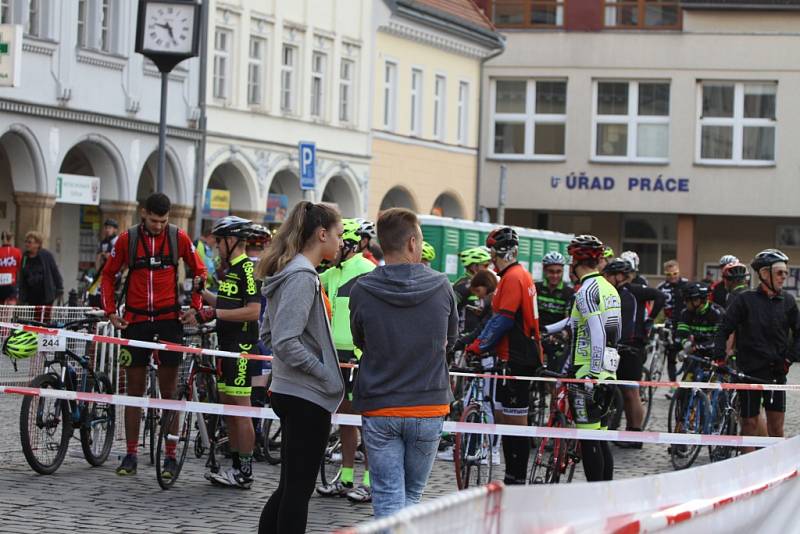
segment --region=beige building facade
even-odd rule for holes
[[[793,146],[800,133],[800,106],[796,102],[800,81],[796,66],[800,57],[800,12],[788,5],[777,10],[727,10],[723,1],[711,7],[684,1],[677,29],[603,28],[603,10],[594,31],[571,31],[568,19],[546,32],[531,28],[506,30],[507,52],[487,63],[483,76],[484,108],[482,139],[485,148],[481,165],[480,204],[497,209],[501,165],[508,169],[507,223],[574,233],[595,233],[616,249],[635,249],[641,256],[643,274],[660,276],[662,262],[677,256],[686,275],[699,277],[714,269],[721,255],[731,253],[747,262],[760,249],[779,246],[800,264],[800,221],[796,202],[800,191],[800,152]]]

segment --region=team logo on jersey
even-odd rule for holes
[[[17,262],[15,257],[11,256],[12,257],[7,257],[0,259],[0,267],[15,267],[17,266]]]
[[[235,282],[231,282],[226,280],[222,280],[219,285],[218,292],[227,296],[230,297],[238,294],[238,286]]]
[[[620,305],[619,297],[616,295],[606,295],[604,298],[604,302],[606,309],[613,308],[618,308],[622,305]]]

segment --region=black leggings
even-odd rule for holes
[[[275,393],[270,396],[272,406],[281,421],[281,472],[279,485],[266,504],[262,511],[259,524],[259,534],[301,534],[305,532],[308,512],[308,502],[312,495],[330,430],[331,413],[311,402],[298,397]]]
[[[609,481],[613,479],[614,461],[608,442],[604,441],[588,440],[580,440],[581,454],[586,478],[588,482],[599,481]]]

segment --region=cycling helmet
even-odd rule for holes
[[[625,251],[621,253],[621,258],[629,261],[632,266],[634,271],[638,271],[639,267],[639,261],[640,263],[639,257],[637,253],[633,251]]]
[[[104,226],[110,226],[118,229],[119,228],[119,224],[116,220],[112,218],[109,218],[104,221]]]
[[[735,256],[728,254],[722,256],[719,261],[719,267],[723,267],[729,264],[739,262],[739,259]]]
[[[357,220],[360,226],[359,230],[359,234],[362,238],[366,237],[370,239],[376,239],[377,237],[376,227],[374,222],[362,218],[358,218],[354,220]]]
[[[596,237],[592,235],[579,235],[572,239],[568,247],[568,253],[574,260],[578,261],[592,259],[598,259],[603,256],[605,248],[604,244]]]
[[[436,252],[434,247],[429,243],[423,240],[422,249],[422,253],[421,260],[428,262],[433,262],[436,257]]]
[[[249,229],[252,224],[252,221],[236,216],[227,216],[216,221],[212,228],[212,235],[219,237],[228,237],[247,238],[249,235]]]
[[[506,254],[512,251],[519,246],[519,238],[517,233],[512,227],[502,227],[494,230],[487,236],[485,244],[487,248],[491,249],[500,254]]]
[[[263,247],[271,241],[271,234],[268,228],[260,224],[253,223],[248,226],[247,230],[248,234],[247,239],[248,245]]]
[[[681,291],[684,300],[691,299],[698,299],[696,298],[707,299],[709,291],[708,287],[696,282],[694,282],[687,285],[686,288]]]
[[[29,358],[35,355],[38,350],[38,335],[34,333],[23,330],[15,330],[5,341],[3,345],[3,351],[7,356],[13,360],[20,360]]]
[[[343,229],[342,240],[346,243],[352,243],[358,245],[361,241],[361,224],[358,219],[345,219],[342,221]]]
[[[473,247],[462,251],[459,255],[459,259],[465,268],[474,265],[486,264],[491,262],[491,254],[483,247]]]
[[[751,263],[751,267],[757,272],[764,267],[771,267],[773,264],[781,262],[788,263],[789,259],[788,256],[778,249],[765,249],[757,254]]]
[[[748,271],[746,266],[742,264],[738,261],[725,265],[722,269],[722,277],[727,280],[737,280],[746,279],[748,275]]]
[[[553,265],[565,266],[566,261],[563,255],[560,252],[554,251],[546,254],[545,255],[542,260],[542,265],[545,267]]]
[[[606,245],[604,248],[603,255],[602,257],[610,261],[612,259],[615,257],[614,251],[613,250],[610,246]]]
[[[624,259],[620,258],[615,258],[608,262],[608,263],[603,270],[603,274],[628,274],[633,272],[630,262]]]

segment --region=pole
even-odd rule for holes
[[[157,170],[157,184],[156,191],[160,193],[164,193],[164,187],[166,156],[165,152],[166,142],[167,99],[168,72],[161,72],[161,106],[160,111],[159,136]]]
[[[207,76],[208,60],[207,53],[209,18],[208,2],[204,2],[202,8],[202,17],[199,50],[200,57],[199,86],[198,100],[200,109],[199,126],[201,138],[197,152],[197,159],[195,167],[194,225],[193,234],[195,238],[199,238],[202,230],[202,213],[204,205],[204,186],[207,131],[207,107],[206,103],[207,87]]]
[[[504,220],[505,216],[505,207],[507,196],[507,165],[503,164],[500,167],[499,196],[498,202],[497,223],[501,225],[505,224]]]

